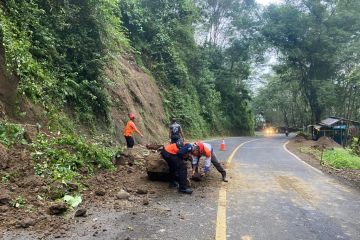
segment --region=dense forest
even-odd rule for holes
[[[252,134],[255,122],[254,116],[260,114],[268,121],[290,126],[299,126],[318,121],[324,116],[337,115],[348,118],[360,119],[359,88],[360,70],[359,66],[360,30],[360,3],[356,1],[316,0],[286,0],[283,4],[264,7],[253,0],[161,0],[157,1],[137,0],[103,0],[59,1],[37,0],[28,1],[11,0],[0,2],[0,35],[1,49],[4,53],[7,70],[18,78],[17,99],[27,99],[43,108],[46,116],[55,127],[66,130],[68,121],[93,126],[111,124],[110,109],[112,101],[107,90],[112,83],[103,72],[115,55],[133,55],[137,65],[145,72],[153,77],[160,89],[167,120],[176,115],[192,137],[218,134]],[[261,77],[264,84],[255,90],[251,89],[251,77],[267,53],[277,58],[272,72]]]
[[[4,49],[7,68],[20,79],[17,91],[20,98],[25,97],[44,108],[48,118],[56,120],[66,118],[69,114],[59,117],[59,111],[68,113],[79,122],[92,125],[109,122],[109,108],[111,101],[105,89],[112,83],[103,75],[103,70],[114,54],[134,54],[137,65],[154,77],[161,90],[165,111],[168,117],[177,116],[192,137],[223,133],[234,134],[251,134],[253,130],[253,115],[249,106],[250,94],[246,81],[251,72],[251,63],[255,61],[257,56],[256,45],[252,40],[260,33],[256,30],[256,20],[251,10],[257,5],[252,1],[195,1],[185,0],[179,1],[111,0],[93,1],[89,0],[75,1],[22,1],[1,1],[1,25],[0,38]],[[56,125],[62,127],[64,121],[60,120]]]
[[[289,126],[295,126],[299,127],[318,122],[324,117],[335,116],[356,120],[360,120],[360,14],[360,1],[314,1],[300,0],[298,1],[288,1],[284,4],[277,6],[273,5],[264,10],[262,17],[263,21],[262,36],[274,54],[278,55],[278,62],[274,67],[274,74],[268,75],[266,84],[259,91],[254,103],[257,113],[262,113],[268,121]]]

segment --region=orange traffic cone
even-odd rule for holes
[[[223,138],[221,145],[220,144],[220,149],[221,151],[225,151],[225,141]]]

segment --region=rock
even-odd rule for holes
[[[169,178],[169,168],[167,163],[158,152],[152,153],[152,152],[145,158],[146,164],[146,168],[148,176],[150,180],[160,180],[167,181]]]
[[[122,153],[121,152],[117,152],[113,157],[112,161],[114,165],[126,165],[126,158],[129,156],[126,156]]]
[[[55,204],[49,207],[49,214],[52,215],[58,215],[63,213],[67,211],[67,205],[64,203],[59,203]]]
[[[100,196],[104,196],[106,193],[104,190],[100,189],[96,190],[95,191],[95,195]]]
[[[148,190],[144,189],[137,189],[136,193],[139,194],[147,194],[148,192]]]
[[[1,194],[0,197],[0,205],[4,205],[8,204],[10,200],[10,196],[6,194]]]
[[[7,148],[3,145],[0,143],[0,170],[3,170],[7,168],[8,166],[8,157]]]
[[[82,209],[78,209],[75,213],[75,217],[86,217],[86,214],[87,210],[83,208]]]
[[[146,206],[149,205],[149,199],[147,195],[146,195],[142,202],[144,203],[142,204]]]
[[[79,187],[78,188],[78,184],[70,182],[68,182],[67,184],[66,182],[67,188],[71,191],[77,191]]]
[[[35,226],[36,225],[36,221],[35,220],[30,218],[27,218],[19,222],[19,226],[23,228],[27,228],[31,226]]]
[[[150,150],[158,150],[164,147],[164,145],[156,144],[157,143],[153,143],[151,144],[146,144],[146,148]]]
[[[127,199],[127,201],[130,197],[130,194],[127,192],[123,190],[121,190],[121,191],[117,193],[116,198],[121,200],[123,199]]]

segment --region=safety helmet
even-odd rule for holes
[[[131,120],[134,120],[135,119],[135,115],[131,113],[128,114],[128,115]]]
[[[195,142],[194,145],[194,150],[198,149],[199,150],[199,154],[202,154],[204,151],[204,144],[201,142]]]

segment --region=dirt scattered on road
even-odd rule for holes
[[[289,176],[276,176],[275,178],[280,187],[285,191],[292,191],[296,193],[297,194],[296,196],[312,205],[314,205],[316,201],[315,195],[312,192],[308,185],[308,184],[297,178]]]
[[[82,202],[80,206],[74,209],[68,208],[66,212],[64,206],[46,197],[52,186],[56,189],[61,188],[61,183],[56,186],[35,174],[29,151],[27,151],[26,146],[19,145],[8,150],[7,154],[11,160],[7,166],[6,173],[1,172],[4,177],[0,183],[1,192],[0,197],[0,232],[12,235],[15,240],[19,231],[26,231],[39,238],[47,238],[57,237],[66,238],[73,231],[76,223],[84,221],[90,222],[98,216],[93,216],[94,212],[109,210],[113,212],[131,212],[135,215],[150,209],[161,214],[165,211],[161,208],[153,208],[158,204],[155,199],[168,195],[178,195],[177,191],[168,188],[167,182],[150,181],[147,175],[145,159],[150,152],[142,146],[136,146],[131,155],[122,165],[118,165],[115,171],[100,170],[94,175],[82,180],[81,192]],[[220,182],[220,177],[214,169],[208,177],[199,182],[192,182],[192,187],[199,196],[205,196],[206,190],[209,186],[217,186]],[[20,206],[14,207],[16,198]],[[94,220],[94,226],[99,227]]]

